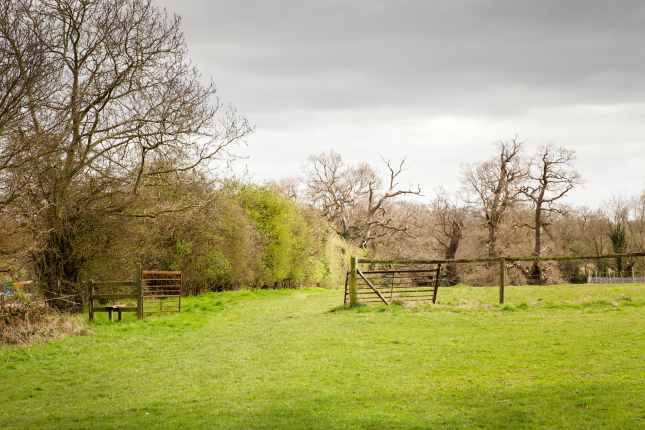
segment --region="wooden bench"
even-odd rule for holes
[[[100,311],[107,312],[111,322],[113,319],[113,312],[117,312],[117,320],[122,322],[122,312],[138,312],[138,307],[129,306],[118,304],[114,305],[94,307],[94,312]]]

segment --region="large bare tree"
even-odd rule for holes
[[[146,178],[189,170],[221,155],[250,131],[248,124],[231,109],[223,108],[216,96],[213,84],[203,85],[201,76],[189,62],[180,19],[156,7],[148,0],[15,0],[9,4],[20,23],[34,38],[48,70],[48,81],[45,100],[26,94],[27,119],[12,131],[12,139],[27,145],[18,158],[23,167],[13,172],[23,185],[16,207],[16,214],[30,229],[38,245],[33,251],[36,272],[48,298],[60,298],[71,292],[71,285],[78,280],[84,257],[74,249],[74,239],[92,224],[87,221],[125,214]],[[10,60],[19,63],[33,54],[19,44],[11,44]],[[57,305],[64,308],[67,302],[59,301]]]
[[[345,238],[349,238],[352,224],[351,216],[357,205],[357,199],[366,184],[354,182],[352,177],[354,176],[352,169],[344,163],[340,154],[332,151],[310,157],[306,173],[306,183],[308,198],[336,228],[338,234]]]
[[[467,169],[464,176],[464,184],[467,190],[475,196],[473,202],[481,212],[484,219],[488,234],[487,239],[488,256],[492,258],[497,257],[497,242],[499,229],[509,208],[518,201],[521,191],[521,184],[525,177],[525,172],[520,163],[520,156],[522,144],[516,139],[506,142],[500,142],[498,146],[498,156]]]
[[[463,238],[465,223],[467,216],[466,208],[461,205],[457,200],[448,195],[445,191],[441,190],[437,194],[435,198],[430,205],[430,209],[432,216],[432,224],[430,233],[438,246],[438,251],[442,253],[443,257],[448,260],[455,260],[460,245]],[[456,285],[459,281],[456,263],[449,263],[446,268],[446,273],[448,281],[451,285]]]
[[[28,115],[28,100],[43,100],[43,89],[48,70],[43,48],[24,19],[26,11],[22,5],[12,0],[0,0],[0,208],[14,198],[18,185],[14,178],[9,174],[10,169],[19,167],[18,157],[25,151],[28,142],[17,138],[14,133]],[[15,56],[16,51],[23,54],[19,56]]]
[[[389,213],[389,206],[396,198],[406,195],[420,195],[420,188],[400,188],[399,179],[404,170],[404,160],[396,165],[386,160],[387,175],[383,180],[366,162],[356,166],[346,165],[338,153],[328,152],[310,158],[307,174],[306,184],[309,198],[336,227],[339,234],[365,248],[374,240],[385,235],[407,231],[407,226],[397,223]]]
[[[549,218],[552,213],[564,214],[564,207],[558,203],[580,183],[580,176],[574,169],[575,152],[564,148],[554,148],[548,144],[539,149],[536,155],[530,160],[527,172],[527,178],[521,189],[522,194],[531,203],[533,210],[533,223],[527,226],[534,232],[533,256],[540,257],[542,252],[542,236],[544,231],[548,226],[550,222]],[[535,261],[532,265],[529,274],[529,282],[539,284],[544,282],[543,275],[539,262]]]

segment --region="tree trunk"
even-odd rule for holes
[[[73,233],[67,229],[58,230],[52,229],[49,233],[44,247],[34,255],[36,275],[41,290],[49,305],[61,311],[77,311],[82,310],[82,293],[78,285],[82,261],[74,254],[73,241]]]
[[[540,265],[536,260],[534,263],[533,261],[529,274],[529,278],[528,280],[529,284],[534,285],[542,285],[544,282],[542,271],[542,269]]]
[[[450,286],[457,285],[460,281],[457,269],[457,265],[454,263],[450,263],[446,265],[446,270],[447,280]],[[447,260],[454,260],[456,256],[458,249],[460,241],[460,237],[451,237],[449,245],[446,249],[445,258]]]
[[[449,263],[446,267],[446,274],[447,280],[449,285],[453,286],[459,284],[460,280],[457,269],[457,265],[454,263]]]
[[[497,257],[496,243],[497,239],[497,229],[495,225],[488,223],[488,257],[493,258]]]
[[[539,204],[536,209],[535,216],[535,228],[534,245],[533,256],[537,257],[541,257],[541,252],[542,244],[541,246],[542,230],[542,209]],[[538,261],[534,261],[530,271],[530,275],[528,280],[529,284],[536,285],[540,285],[544,283],[542,269]]]

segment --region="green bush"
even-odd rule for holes
[[[237,197],[240,204],[247,212],[248,216],[253,220],[262,237],[263,247],[263,268],[257,281],[264,286],[273,286],[288,279],[298,285],[304,285],[311,277],[311,260],[315,253],[315,246],[312,232],[304,217],[295,203],[272,189],[263,187],[246,186],[239,190]]]

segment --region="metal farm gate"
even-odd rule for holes
[[[181,312],[182,277],[182,273],[178,271],[141,271],[141,285],[143,300],[143,314],[177,312]]]
[[[441,264],[430,264],[407,262],[391,262],[365,261],[352,259],[352,267],[346,276],[345,291],[345,305],[352,303],[362,304],[379,303],[387,305],[398,302],[429,302],[436,303],[440,280]],[[352,294],[356,295],[352,301]]]

